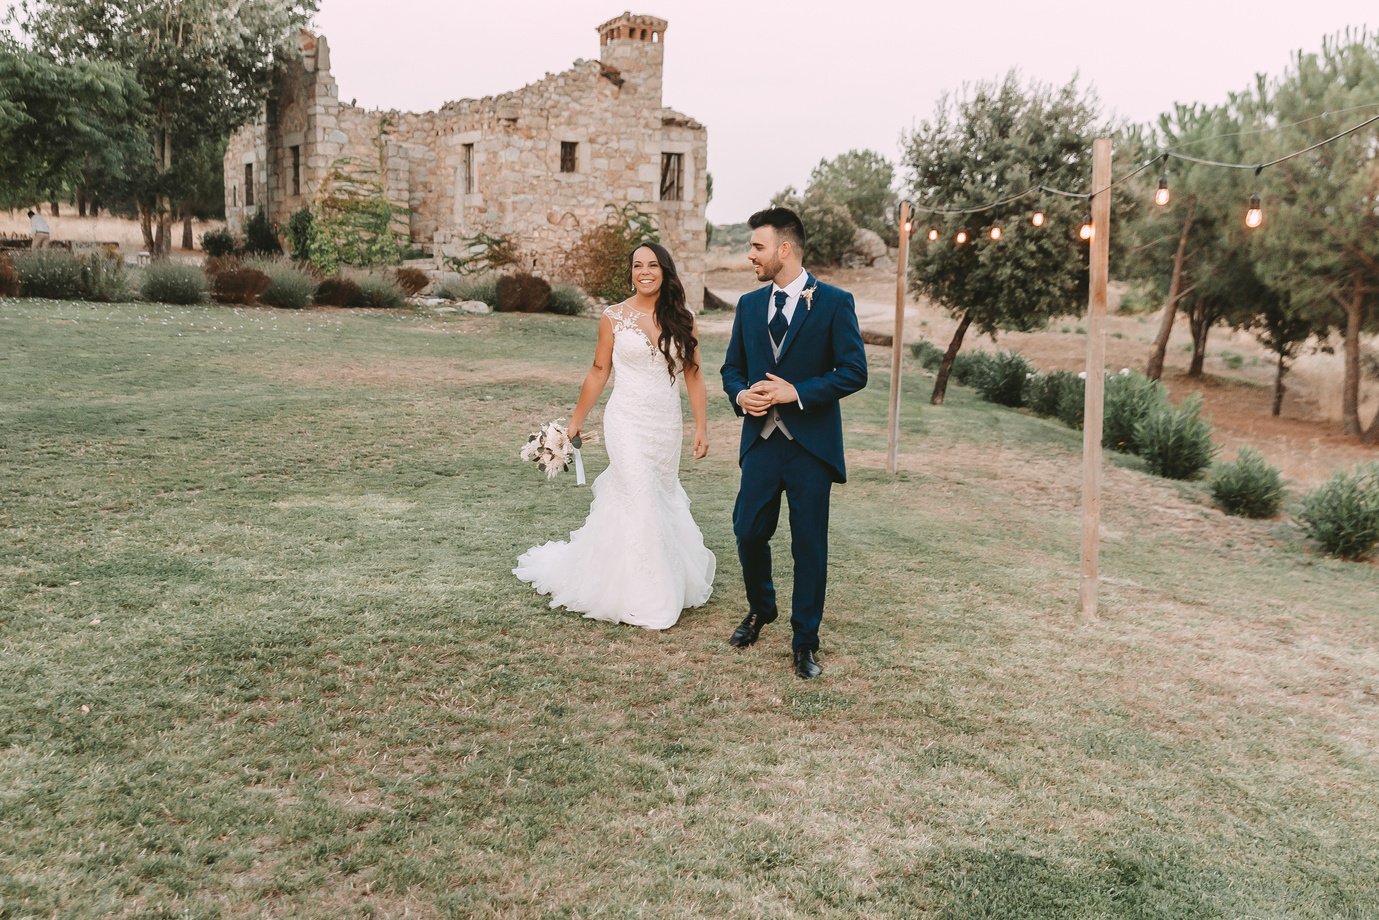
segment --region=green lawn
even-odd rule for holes
[[[521,550],[579,526],[589,497],[566,476],[549,484],[516,453],[535,424],[567,413],[592,350],[593,320],[543,316],[427,317],[409,314],[3,301],[0,320],[0,917],[516,917],[1367,918],[1379,915],[1379,582],[1374,565],[1337,563],[1311,554],[1289,523],[1230,520],[1209,508],[1202,487],[1151,480],[1130,460],[1107,464],[1102,621],[1077,624],[1079,433],[954,392],[941,410],[927,406],[928,383],[911,364],[905,396],[903,475],[883,473],[888,354],[874,354],[872,387],[845,402],[853,480],[834,492],[830,594],[818,683],[793,678],[783,623],[744,653],[725,644],[744,607],[729,522],[736,481],[734,419],[712,387],[713,451],[683,476],[719,570],[713,601],[664,634],[611,626],[550,609],[509,573]],[[705,364],[716,369],[725,340],[710,333]],[[594,474],[606,463],[598,445],[585,453]]]

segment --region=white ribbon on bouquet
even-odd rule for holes
[[[577,486],[582,486],[586,484],[586,477],[581,453],[582,437],[577,434],[570,440],[573,450]]]

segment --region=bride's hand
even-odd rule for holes
[[[693,451],[693,459],[698,460],[704,458],[707,454],[709,450],[709,443],[706,433],[698,432],[695,436]]]
[[[581,434],[582,422],[577,424],[573,423],[567,426],[566,435],[569,440],[573,440]]]

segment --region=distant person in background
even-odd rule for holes
[[[30,221],[32,241],[31,249],[36,250],[47,248],[50,236],[50,228],[45,218],[40,214],[32,210],[26,212]]]

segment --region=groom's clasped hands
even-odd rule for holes
[[[770,407],[777,404],[798,402],[798,395],[793,384],[767,372],[766,379],[758,381],[742,394],[739,404],[746,413],[753,416],[761,416],[766,414]]]

